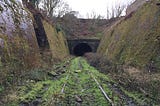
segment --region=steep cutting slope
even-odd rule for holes
[[[105,55],[109,58],[120,63],[122,63],[130,65],[138,66],[141,68],[143,68],[147,66],[148,68],[159,70],[160,68],[160,18],[160,7],[156,6],[157,0],[153,0],[146,3],[141,7],[134,13],[132,13],[125,17],[125,19],[120,22],[116,25],[110,28],[102,39],[100,45],[97,52]]]
[[[47,17],[46,14],[39,10],[35,9],[33,5],[29,2],[25,2],[23,3],[27,5],[26,6],[33,15],[34,17],[34,26],[39,47],[44,55],[43,56],[50,54],[53,59],[52,59],[53,61],[58,60],[62,60],[67,56],[69,55],[68,45],[66,40],[65,35],[61,29],[57,28],[57,26],[53,23],[51,18]]]
[[[20,1],[8,0],[1,0],[0,3],[0,47],[1,53],[0,51],[1,62],[4,63],[13,64],[10,62],[14,62],[21,63],[21,65],[24,65],[35,66],[39,60],[38,57],[39,53],[38,52],[38,47],[36,38],[33,25],[33,18],[30,12],[25,8],[24,7]]]
[[[21,80],[18,80],[27,69],[31,69],[35,67],[38,67],[40,63],[40,58],[37,41],[33,25],[33,17],[31,13],[24,7],[21,1],[22,0],[1,0],[0,3],[0,87],[1,87],[3,83],[12,84],[10,83],[14,84],[19,83],[17,82]]]
[[[43,32],[45,32],[38,35],[35,26],[38,25],[33,13],[32,13],[25,7],[28,6],[24,4],[23,5],[22,0],[1,0],[0,3],[0,83],[4,81],[5,80],[9,80],[6,78],[10,77],[15,79],[14,77],[18,78],[22,76],[22,72],[24,74],[26,71],[35,68],[37,68],[43,65],[43,62],[41,58],[47,57],[47,62],[51,59],[54,61],[55,60],[61,60],[69,54],[67,46],[66,41],[62,33],[63,32],[56,32],[54,28],[50,23],[46,21],[48,19],[40,18],[42,23],[41,25],[43,28]],[[47,45],[48,44],[49,44],[49,53],[43,53],[41,53],[45,55],[40,56],[40,46],[39,44],[42,42],[37,42],[40,38],[41,41],[45,40],[41,37],[45,36],[46,38],[48,43],[43,43]],[[51,55],[46,55],[48,54],[52,54],[53,59],[51,57]],[[36,12],[37,11],[33,8],[32,10]],[[41,52],[44,52],[43,49]],[[51,50],[52,53],[50,53]]]
[[[62,60],[63,59],[68,55],[69,55],[69,52],[66,39],[65,38],[63,32],[59,31],[58,33],[56,30],[52,25],[47,22],[48,21],[43,20],[43,22],[42,22],[44,27],[45,33],[46,31],[46,36],[47,36],[50,49],[51,52],[54,59],[58,59]]]

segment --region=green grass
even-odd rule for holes
[[[104,96],[100,90],[97,84],[93,78],[93,76],[95,77],[102,87],[111,100],[113,101],[115,105],[119,105],[119,102],[123,100],[112,90],[110,85],[116,83],[112,80],[106,75],[105,75],[101,73],[93,67],[88,64],[86,60],[80,57],[71,60],[70,64],[66,67],[67,71],[59,76],[57,79],[53,80],[49,79],[41,81],[35,82],[31,82],[24,86],[21,86],[19,91],[18,96],[19,99],[12,104],[17,103],[17,104],[25,102],[30,103],[38,98],[41,98],[41,106],[47,106],[51,105],[60,106],[58,105],[64,106],[66,105],[73,106],[77,105],[77,102],[75,96],[78,96],[82,101],[80,104],[84,106],[110,106],[110,104],[106,98]],[[129,93],[125,93],[134,99],[139,102],[142,99],[137,99],[137,98]],[[63,63],[60,65],[59,63],[59,67],[61,67],[65,64]],[[125,105],[125,101],[120,103],[122,104],[120,105]],[[62,93],[61,91],[64,86],[64,90]]]
[[[0,93],[4,91],[4,87],[0,85]]]
[[[37,97],[41,97],[42,101],[42,105],[45,106],[52,104],[59,105],[65,105],[69,102],[70,105],[76,105],[75,96],[76,95],[80,96],[83,100],[82,105],[86,106],[90,105],[90,106],[94,104],[95,106],[99,105],[104,106],[109,105],[109,104],[102,94],[97,85],[94,81],[89,74],[89,70],[91,70],[92,71],[94,75],[100,75],[95,77],[100,77],[104,77],[104,76],[88,64],[84,59],[80,58],[76,58],[71,61],[71,62],[66,73],[62,74],[61,77],[55,80],[46,80],[42,81],[34,82],[22,87],[20,87],[19,99],[19,103],[25,102],[29,102],[29,103],[36,99]],[[61,93],[62,88],[65,83],[66,83],[66,86],[64,90],[64,93]],[[108,94],[109,92],[109,88],[108,90],[107,86],[104,86],[107,91]],[[107,76],[105,76],[104,80],[109,80]],[[67,74],[69,76],[67,80],[66,78]],[[81,61],[82,64],[81,65],[79,61]],[[82,70],[78,72],[76,70]],[[69,97],[69,101],[68,99]]]

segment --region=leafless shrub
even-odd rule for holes
[[[115,64],[107,58],[107,57],[100,54],[94,53],[87,53],[84,55],[90,64],[96,68],[99,69],[100,72],[106,73],[110,73],[119,72],[123,71],[120,65]]]

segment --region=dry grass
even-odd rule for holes
[[[145,95],[145,96],[150,98],[155,101],[159,103],[160,93],[160,73],[151,73],[145,70],[141,70],[133,67],[126,67],[126,66],[122,69],[125,70],[121,73],[109,73],[110,76],[115,80],[122,86],[127,90],[130,91],[135,92],[139,92]]]
[[[160,72],[150,72],[147,70],[142,70],[131,66],[121,65],[115,64],[103,56],[98,54],[88,53],[89,54],[85,54],[85,56],[89,63],[93,66],[100,70],[100,72],[107,74],[120,85],[124,87],[127,91],[134,92],[138,92],[153,100],[155,101],[153,102],[158,102],[159,104],[160,92]]]

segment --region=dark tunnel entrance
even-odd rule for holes
[[[92,52],[92,48],[86,43],[80,43],[73,48],[73,52],[75,56],[82,56],[86,53],[88,52]]]

